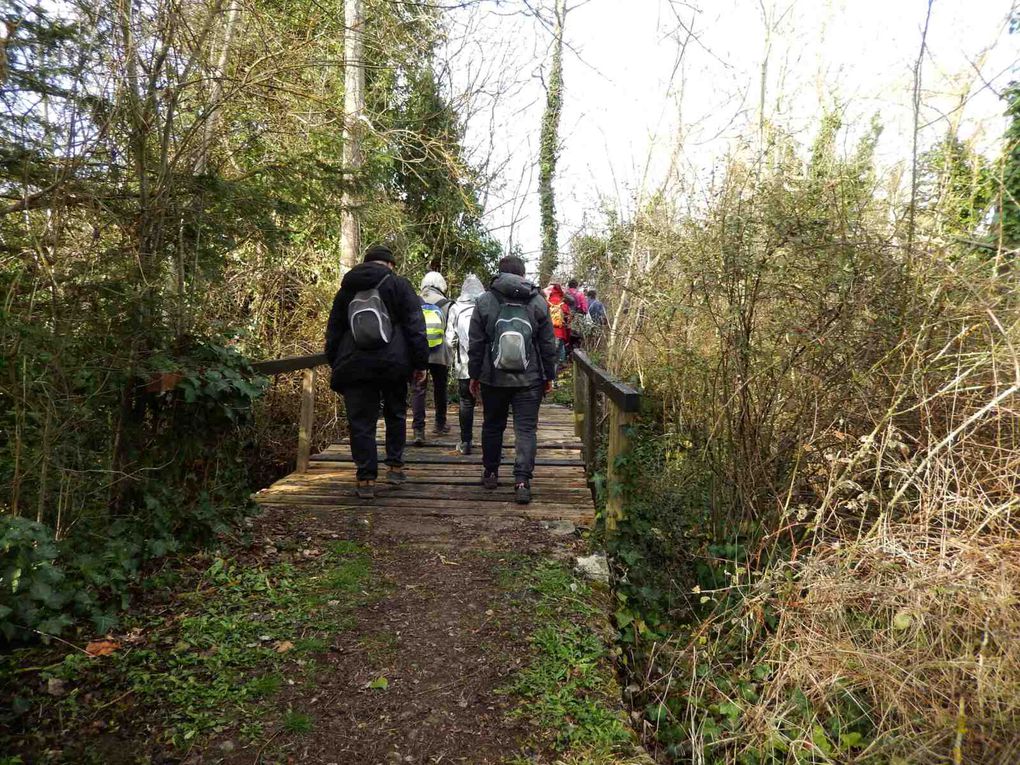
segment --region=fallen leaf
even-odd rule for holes
[[[46,691],[49,695],[57,697],[62,696],[65,692],[65,683],[63,680],[56,678],[48,678]]]
[[[379,689],[384,690],[388,689],[388,679],[384,676],[380,676],[366,685],[367,688],[372,689]]]
[[[101,640],[88,643],[85,650],[88,655],[96,657],[109,655],[120,648],[120,644],[112,640]]]
[[[275,644],[275,649],[277,653],[284,653],[289,651],[294,648],[294,643],[288,640],[283,640],[285,641],[280,641]]]

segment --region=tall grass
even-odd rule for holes
[[[674,593],[660,622],[634,637],[647,730],[674,757],[697,762],[1013,762],[1020,757],[1020,419],[1017,414],[1020,368],[1017,284],[1008,252],[957,242],[984,237],[984,230],[959,226],[986,216],[976,205],[991,194],[952,195],[993,182],[955,141],[922,158],[923,180],[909,237],[904,202],[872,167],[873,135],[845,155],[837,151],[839,124],[827,119],[809,152],[781,140],[762,159],[730,162],[719,185],[698,206],[661,196],[629,223],[616,224],[586,263],[598,277],[606,265],[631,264],[629,288],[613,340],[618,369],[639,378],[657,405],[652,429],[663,452],[645,463],[642,488],[657,499],[632,507],[633,522],[667,536],[655,556],[631,554],[620,562],[631,585],[665,577]],[[946,173],[972,183],[942,183]]]

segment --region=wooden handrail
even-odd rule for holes
[[[625,412],[638,412],[640,408],[641,395],[634,387],[622,382],[603,368],[594,364],[585,352],[575,350],[572,355],[575,363],[595,385],[597,389],[607,396],[619,409]]]
[[[325,354],[296,356],[256,362],[251,365],[255,372],[265,375],[273,375],[302,370],[303,372],[297,455],[295,472],[302,473],[307,472],[309,463],[314,423],[314,392],[318,367],[327,364]]]
[[[641,394],[634,387],[620,381],[606,370],[594,364],[585,353],[576,350],[572,353],[574,366],[573,385],[576,435],[581,438],[587,473],[591,476],[596,450],[596,427],[599,406],[598,393],[603,393],[609,405],[609,425],[607,459],[607,492],[605,524],[607,534],[612,535],[623,517],[628,488],[619,475],[619,463],[630,451],[629,429],[641,407]]]
[[[327,364],[325,353],[313,355],[294,356],[277,359],[267,360],[251,363],[252,369],[256,372],[263,375],[272,375],[312,368]]]

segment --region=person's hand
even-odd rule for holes
[[[415,384],[421,384],[425,382],[427,374],[427,370],[415,370],[412,375],[412,379]]]
[[[472,379],[469,383],[469,390],[472,396],[478,399],[480,396],[480,381],[476,379]]]
[[[553,385],[553,380],[546,380],[544,386],[544,395],[548,394],[552,391]]]

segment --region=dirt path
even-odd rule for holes
[[[391,514],[371,516],[279,507],[254,520],[245,540],[218,556],[198,558],[150,590],[133,621],[111,637],[118,647],[112,654],[94,659],[66,649],[18,656],[25,665],[46,668],[23,674],[24,686],[4,693],[19,713],[7,721],[6,744],[26,762],[329,763],[359,765],[410,763],[602,763],[639,761],[621,704],[608,642],[606,593],[572,576],[569,563],[586,548],[577,534],[554,535],[539,522],[502,518],[413,518]]]

